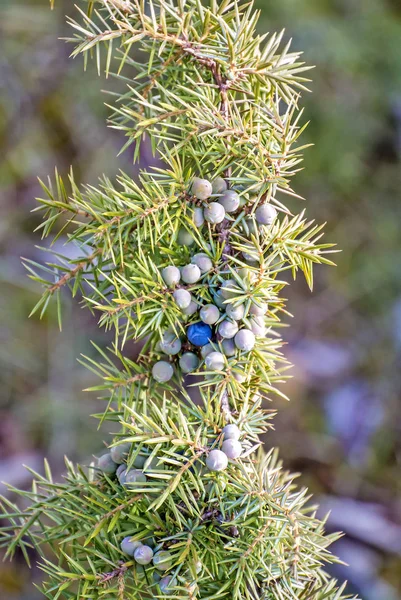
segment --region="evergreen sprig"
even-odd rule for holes
[[[72,19],[74,56],[94,57],[101,73],[112,74],[126,84],[111,106],[110,126],[123,131],[137,161],[144,142],[161,158],[161,167],[141,171],[137,182],[123,172],[113,182],[104,177],[97,186],[78,186],[71,171],[67,186],[59,175],[45,184],[38,208],[43,215],[42,235],[56,241],[63,233],[77,249],[74,260],[48,249],[52,256],[45,265],[24,261],[32,279],[44,286],[44,293],[32,312],[44,313],[55,297],[61,326],[61,292],[65,287],[98,317],[100,325],[115,332],[115,342],[108,353],[99,349],[99,359],[84,357],[81,361],[102,379],[92,390],[101,394],[107,405],[97,418],[119,422],[120,429],[106,453],[89,466],[75,466],[67,460],[65,482],[55,484],[46,462],[45,477],[35,472],[32,491],[9,490],[24,499],[25,509],[3,497],[3,516],[9,521],[0,531],[0,543],[11,557],[19,546],[29,562],[29,549],[36,549],[45,578],[41,589],[46,598],[123,600],[156,597],[200,598],[337,600],[350,597],[324,572],[324,565],[334,560],[327,547],[339,536],[326,535],[305,490],[298,490],[272,450],[264,455],[259,437],[271,427],[273,412],[262,407],[272,394],[284,395],[278,383],[285,380],[288,364],[281,352],[280,319],[287,313],[282,295],[288,270],[294,277],[300,270],[312,288],[314,264],[327,263],[333,245],[321,242],[322,228],[301,214],[293,216],[287,201],[300,199],[290,186],[302,160],[300,93],[306,89],[305,65],[280,35],[256,35],[257,14],[251,4],[211,0],[209,7],[196,0],[98,0],[79,7],[79,20]],[[143,339],[143,346],[136,363],[123,355],[127,341]],[[199,310],[211,307],[217,315],[211,326],[199,321]],[[224,216],[218,221],[203,219],[214,204]],[[227,185],[235,208],[222,208]],[[179,279],[169,281],[165,268],[174,267]],[[137,45],[147,60],[140,62],[132,47]],[[187,265],[197,277],[184,279]],[[199,403],[187,392],[196,386]],[[195,338],[207,331],[207,339],[200,344]],[[260,207],[271,217],[260,217]],[[179,295],[192,303],[180,304]]]

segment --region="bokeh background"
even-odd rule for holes
[[[279,412],[266,444],[279,446],[286,467],[302,472],[300,482],[308,486],[322,507],[322,514],[330,510],[329,530],[343,530],[347,535],[336,545],[336,551],[351,567],[334,569],[338,576],[350,580],[350,588],[367,600],[401,600],[401,421],[400,416],[401,368],[401,3],[395,0],[258,0],[262,13],[260,29],[272,31],[285,27],[296,48],[304,50],[306,62],[314,65],[312,94],[304,96],[305,119],[312,122],[303,139],[316,145],[306,152],[304,169],[294,186],[306,199],[309,216],[328,223],[326,236],[343,250],[336,256],[338,268],[317,268],[314,294],[310,294],[301,278],[289,290],[289,307],[294,317],[285,333],[288,356],[295,365],[286,390],[292,400],[274,402]],[[0,478],[20,487],[30,484],[22,463],[41,471],[44,455],[61,478],[64,454],[81,461],[100,449],[99,437],[89,415],[99,409],[97,398],[80,390],[93,383],[93,377],[76,361],[80,353],[91,354],[90,339],[105,347],[109,340],[90,315],[64,296],[65,327],[60,335],[52,310],[43,321],[26,318],[38,297],[38,287],[30,283],[21,265],[20,256],[41,260],[45,259],[39,233],[32,233],[40,221],[31,211],[40,192],[37,179],[53,173],[55,165],[65,175],[73,164],[77,180],[94,183],[101,172],[113,177],[119,168],[134,173],[129,154],[116,158],[122,140],[105,126],[107,111],[100,90],[113,89],[114,81],[99,79],[91,67],[84,77],[81,60],[68,60],[69,48],[57,38],[67,35],[63,16],[73,10],[71,1],[58,0],[56,11],[50,13],[47,0],[0,0]],[[0,599],[38,600],[30,582],[41,574],[25,570],[22,560],[0,565]]]

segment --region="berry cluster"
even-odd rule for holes
[[[197,372],[202,365],[210,372],[222,372],[226,365],[226,359],[234,356],[247,354],[253,350],[257,336],[265,336],[265,317],[269,305],[259,297],[254,299],[250,293],[250,303],[244,295],[238,281],[245,280],[249,286],[257,277],[254,269],[259,260],[255,253],[251,238],[256,228],[263,229],[272,225],[277,216],[277,210],[269,203],[258,203],[254,197],[229,188],[226,181],[220,177],[211,182],[196,177],[192,184],[190,197],[194,204],[192,220],[196,228],[201,228],[206,222],[215,227],[220,227],[220,234],[225,224],[238,220],[241,225],[241,235],[249,235],[246,250],[238,253],[242,265],[231,269],[215,260],[210,245],[206,245],[208,252],[194,253],[190,263],[180,267],[173,265],[166,266],[161,273],[164,283],[172,293],[173,299],[187,321],[186,340],[173,329],[164,332],[155,350],[171,358],[157,361],[153,366],[152,375],[160,383],[166,383],[175,375],[171,357],[179,355],[178,366],[184,374]],[[190,246],[195,239],[185,230],[180,230],[178,242]],[[209,290],[210,301],[204,301],[205,294],[198,292]],[[237,219],[236,213],[243,212],[243,219]]]

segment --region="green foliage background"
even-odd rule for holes
[[[347,575],[364,599],[387,600],[401,597],[401,517],[399,408],[401,384],[396,366],[401,346],[401,238],[400,234],[401,66],[401,6],[390,0],[287,0],[262,2],[261,29],[272,31],[286,27],[296,49],[304,49],[306,62],[315,64],[313,94],[305,97],[306,115],[312,122],[303,139],[316,145],[306,152],[305,171],[298,176],[297,191],[309,199],[309,215],[328,222],[327,239],[335,240],[343,252],[337,256],[338,269],[318,269],[314,295],[310,295],[301,280],[291,287],[290,307],[295,317],[288,332],[288,355],[295,364],[294,378],[285,391],[293,399],[289,405],[281,404],[275,432],[268,435],[267,445],[279,444],[286,466],[303,471],[303,480],[333,513],[333,529],[344,529],[350,536],[337,549],[352,566]],[[80,353],[90,353],[90,338],[105,346],[107,339],[88,315],[65,296],[65,331],[59,335],[55,315],[50,313],[43,322],[26,317],[37,298],[37,289],[29,283],[20,264],[20,255],[41,260],[43,254],[32,245],[41,241],[30,232],[39,222],[29,212],[39,191],[36,176],[46,177],[57,165],[64,175],[72,164],[78,180],[94,182],[102,171],[112,178],[119,168],[134,173],[129,154],[115,159],[121,143],[118,133],[105,129],[106,109],[101,105],[100,90],[116,84],[98,79],[92,68],[84,79],[80,64],[68,60],[68,48],[56,38],[65,34],[64,14],[71,9],[70,2],[60,2],[54,14],[49,12],[47,1],[0,0],[0,252],[0,479],[22,486],[26,480],[20,465],[23,461],[37,468],[44,454],[61,474],[63,454],[81,460],[99,449],[99,441],[87,415],[98,410],[95,397],[81,392],[93,379],[75,360]],[[22,563],[0,566],[0,597],[35,599],[29,584],[31,573],[22,572]]]

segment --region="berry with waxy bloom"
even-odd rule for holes
[[[129,442],[123,443],[112,447],[110,450],[111,457],[114,462],[120,465],[122,463],[127,460],[132,444]]]
[[[158,583],[160,590],[164,595],[168,595],[172,594],[174,590],[172,589],[174,588],[176,584],[176,579],[171,576],[167,576],[162,578],[161,578]]]
[[[180,270],[175,266],[171,265],[166,267],[162,270],[162,277],[167,286],[172,287],[173,287],[179,283],[181,276]]]
[[[233,339],[231,338],[232,339],[224,338],[221,343],[223,351],[225,355],[225,356],[230,357],[235,356],[237,348],[236,347]]]
[[[153,550],[149,546],[142,544],[142,545],[136,548],[134,552],[134,558],[137,563],[141,565],[146,565],[152,562],[153,556]]]
[[[205,359],[207,355],[215,351],[215,350],[211,344],[209,343],[208,343],[201,348],[201,357]]]
[[[195,264],[188,264],[182,268],[181,275],[182,278],[185,283],[190,284],[196,283],[201,277],[201,272],[199,267]]]
[[[240,198],[237,192],[233,190],[226,190],[221,196],[218,201],[224,208],[225,212],[230,213],[235,212],[238,208],[240,204]]]
[[[277,210],[270,204],[262,204],[256,209],[255,213],[255,217],[258,223],[265,225],[271,225],[277,216]]]
[[[198,228],[202,227],[204,223],[204,218],[203,209],[200,207],[195,207],[193,214],[193,219],[194,225]]]
[[[251,331],[257,336],[263,337],[266,333],[265,320],[263,316],[253,316],[249,321]]]
[[[184,373],[190,373],[194,371],[198,368],[199,364],[199,359],[196,354],[190,352],[186,352],[180,357],[179,362],[181,369]]]
[[[230,339],[234,337],[237,333],[239,328],[237,322],[235,321],[225,320],[220,323],[218,330],[219,334],[224,338]]]
[[[219,224],[224,220],[225,216],[225,211],[224,207],[220,204],[216,202],[211,202],[204,208],[204,214],[205,220],[212,224]]]
[[[223,437],[224,435],[224,440],[229,440],[229,439],[238,441],[241,433],[240,430],[236,424],[228,424],[222,429]]]
[[[146,476],[141,470],[137,469],[128,469],[125,476],[125,481],[124,485],[129,487],[129,484],[143,483],[147,481],[147,477]]]
[[[153,557],[153,563],[156,568],[161,571],[166,571],[170,569],[171,568],[172,560],[172,556],[170,552],[166,551],[158,551]]]
[[[229,459],[236,459],[240,456],[242,452],[242,448],[241,443],[237,440],[232,439],[228,439],[223,442],[222,446],[222,450],[226,455]]]
[[[205,323],[201,322],[197,322],[192,324],[188,327],[187,334],[188,339],[193,345],[201,347],[207,344],[210,340],[212,336],[212,330],[210,326]]]
[[[194,255],[191,259],[192,263],[198,266],[202,274],[203,274],[209,271],[213,268],[213,263],[209,256],[207,254],[203,253],[199,253]]]
[[[99,457],[97,463],[98,468],[104,473],[110,475],[115,473],[117,469],[118,466],[112,458],[111,453],[106,453]]]
[[[233,298],[238,295],[238,286],[237,282],[233,279],[229,279],[225,281],[224,281],[220,290],[221,294],[224,299],[228,299]]]
[[[192,300],[191,301],[188,307],[181,309],[184,314],[188,316],[191,316],[197,312],[199,308],[198,304]]]
[[[212,190],[213,194],[223,194],[227,189],[227,183],[223,178],[219,177],[217,177],[212,183]]]
[[[228,465],[228,459],[225,453],[217,449],[215,449],[210,451],[206,459],[206,464],[207,468],[211,471],[221,471],[226,469]]]
[[[268,308],[268,304],[258,300],[254,300],[251,305],[249,310],[249,314],[257,316],[262,316],[267,312]]]
[[[158,361],[153,365],[152,372],[153,377],[160,383],[164,383],[169,381],[174,375],[174,370],[171,364],[165,361]]]
[[[248,352],[252,350],[255,344],[255,335],[251,330],[247,329],[241,329],[236,335],[234,339],[235,344],[240,351]]]
[[[191,297],[191,293],[184,289],[178,289],[174,291],[173,296],[176,303],[180,309],[183,309],[188,308],[192,300],[192,295]]]
[[[244,317],[245,309],[243,304],[242,304],[235,306],[232,304],[226,304],[226,312],[227,316],[236,321],[240,320]]]
[[[132,537],[130,536],[126,536],[122,541],[120,545],[122,552],[128,556],[133,557],[136,550],[142,546],[142,542],[138,541],[134,541]]]
[[[220,317],[220,312],[218,308],[213,304],[208,304],[203,307],[200,311],[200,317],[203,322],[208,324],[211,325],[217,322]]]
[[[190,246],[194,244],[195,240],[191,233],[186,230],[185,228],[181,228],[178,233],[178,243],[183,246]]]
[[[208,180],[195,177],[192,184],[191,192],[197,199],[201,200],[205,200],[211,196],[213,192],[212,185]]]
[[[206,366],[208,370],[215,371],[219,371],[223,370],[225,363],[225,359],[223,354],[219,352],[215,351],[212,352],[206,356],[205,361]]]
[[[160,343],[160,348],[163,353],[173,356],[179,353],[181,349],[182,345],[181,340],[177,337],[175,333],[171,332],[164,332],[162,339]]]
[[[118,481],[119,481],[120,485],[124,485],[125,481],[125,477],[126,475],[127,469],[125,464],[121,464],[117,469],[116,473]]]

